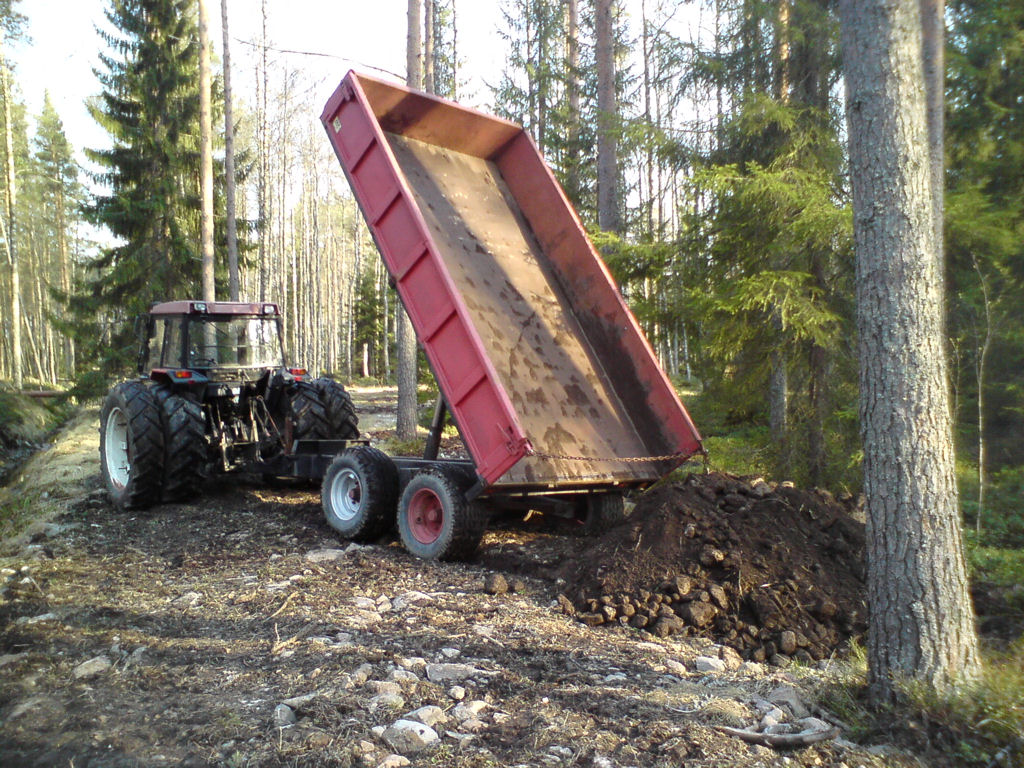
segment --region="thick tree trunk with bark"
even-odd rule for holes
[[[612,18],[612,0],[595,0],[595,36],[598,79],[598,135],[597,139],[598,165],[598,212],[599,226],[603,229],[616,232],[621,231],[621,221],[619,209],[618,189],[617,143],[615,133],[617,129],[617,108],[615,94],[614,38]]]
[[[910,676],[939,691],[978,674],[980,663],[963,554],[955,478],[943,328],[944,285],[936,241],[922,59],[921,19],[916,3],[894,0],[842,0],[840,6],[854,208],[862,429],[868,522],[867,535],[869,627],[868,650],[870,690],[876,701],[892,700],[897,692],[893,679]]]

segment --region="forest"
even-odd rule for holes
[[[690,398],[715,459],[805,483],[856,492],[860,488],[851,209],[835,4],[829,0],[729,0],[611,4],[603,32],[593,4],[562,0],[503,0],[499,24],[508,52],[500,79],[491,86],[489,108],[530,131],[598,245],[668,373]],[[74,147],[49,99],[38,115],[26,112],[16,71],[5,63],[2,90],[5,270],[0,377],[94,396],[135,364],[134,317],[155,301],[199,293],[197,22],[193,0],[110,2],[108,48],[96,56],[99,93],[88,102],[92,115],[110,136],[110,147]],[[1016,41],[1024,28],[1024,10],[989,0],[957,0],[946,7],[946,332],[964,521],[980,542],[1024,546],[1022,408],[1021,189],[1024,106],[1016,95],[1024,61]],[[315,117],[320,108],[298,89],[297,64],[272,49],[265,2],[256,71],[236,74],[256,84],[254,98],[234,104],[231,136],[238,192],[229,218],[226,202],[223,54],[214,81],[216,260],[218,297],[229,295],[228,218],[237,232],[238,296],[280,302],[286,313],[287,345],[295,361],[346,380],[394,381],[397,298]],[[425,3],[424,88],[457,101],[468,67],[458,48],[458,8],[451,0]],[[30,35],[16,3],[7,2],[3,22],[6,41]],[[598,89],[599,67],[613,67],[615,88]]]
[[[889,729],[926,754],[951,748],[942,765],[1008,765],[1023,754],[1019,625],[1024,607],[1024,5],[993,0],[498,0],[491,22],[501,42],[492,62],[473,60],[465,5],[457,0],[408,0],[408,24],[375,31],[406,48],[406,75],[356,61],[381,78],[472,105],[524,127],[571,203],[705,441],[704,474],[673,473],[629,509],[641,508],[633,526],[610,525],[594,563],[626,552],[646,579],[660,541],[641,550],[641,527],[677,531],[688,561],[658,587],[638,580],[637,597],[607,595],[601,568],[592,595],[545,595],[574,622],[652,640],[715,631],[746,653],[745,660],[828,673],[842,630],[844,663],[862,664],[848,716],[863,722],[823,724],[833,738],[840,731],[876,735]],[[153,303],[173,299],[278,302],[283,314],[288,363],[306,369],[322,386],[398,390],[397,445],[420,454],[425,403],[440,393],[320,120],[324,97],[302,70],[314,58],[345,53],[288,50],[274,42],[281,3],[224,0],[102,0],[94,91],[83,98],[106,141],[79,146],[50,94],[25,93],[39,81],[17,65],[17,51],[33,44],[31,18],[20,0],[0,0],[0,428],[15,392],[61,403],[71,428],[96,433],[86,414],[118,382],[135,375],[142,323]],[[251,534],[237,530],[232,515],[260,515],[269,527],[248,556],[288,549],[267,567],[286,580],[291,557],[322,574],[352,551],[313,549],[323,521],[277,537],[279,507],[288,495],[262,496],[240,482],[195,534],[209,537],[198,550],[236,547]],[[363,578],[382,586],[322,581],[321,618],[331,612],[334,586],[395,632],[387,643],[416,645],[418,636],[396,616],[422,597],[395,586],[419,565],[388,545],[355,547]],[[743,555],[725,551],[739,540],[723,530],[758,507],[790,521],[795,532],[809,515],[827,566],[802,567],[815,590],[839,572],[850,596],[838,607],[826,597],[801,602],[785,531],[774,545],[761,538],[761,517]],[[108,510],[120,527],[90,551],[157,563],[170,580],[189,558],[169,523],[114,501]],[[169,473],[171,417],[153,417],[156,503]],[[762,588],[792,589],[793,610],[815,614],[805,625],[773,623]],[[453,493],[467,515],[479,513],[478,544],[499,496],[488,498],[481,469],[472,491]],[[288,638],[275,622],[267,670],[307,641],[312,622]],[[59,519],[75,527],[107,502],[85,486]],[[516,530],[501,529],[480,558],[500,571]],[[312,616],[293,591],[270,611],[270,620]],[[0,497],[0,524],[47,496]],[[780,562],[773,577],[740,577],[770,549]],[[354,641],[334,624],[311,640],[333,647]],[[386,485],[404,498],[432,467]],[[211,595],[221,562],[194,568]],[[211,417],[188,399],[201,444]],[[51,554],[32,555],[55,575],[68,564]],[[574,562],[575,538],[559,539],[557,558]],[[562,571],[536,567],[542,594]],[[228,33],[239,17],[258,32],[242,39]],[[528,583],[471,599],[529,594]],[[225,609],[266,596],[227,593]],[[223,36],[210,41],[209,12],[217,11]],[[130,383],[156,404],[153,382]],[[627,504],[616,484],[613,494],[626,523]],[[118,435],[109,418],[98,445]],[[468,624],[490,622],[489,603]],[[459,570],[460,591],[479,573]],[[688,501],[674,511],[658,495]],[[713,585],[709,573],[737,570]],[[124,473],[133,455],[124,436]]]

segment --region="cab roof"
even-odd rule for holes
[[[155,316],[168,315],[219,315],[270,316],[275,317],[280,315],[279,307],[276,303],[214,302],[205,302],[197,300],[179,300],[154,304],[150,309],[150,314]]]

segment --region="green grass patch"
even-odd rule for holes
[[[939,768],[980,768],[988,766],[1024,766],[1024,647],[1019,646],[1006,653],[986,652],[982,679],[941,695],[911,681],[900,686],[901,700],[897,705],[872,708],[867,701],[867,655],[862,647],[855,647],[815,693],[821,704],[849,726],[843,737],[862,744],[890,743],[906,749],[925,759],[927,764]]]
[[[37,504],[38,498],[37,494],[20,494],[10,493],[6,488],[0,491],[0,541],[16,535],[23,531],[32,521],[38,512]]]

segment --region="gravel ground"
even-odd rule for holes
[[[817,705],[814,692],[831,683],[837,664],[829,660],[783,668],[744,661],[704,637],[654,637],[629,626],[589,627],[558,610],[559,565],[579,555],[588,543],[576,530],[547,524],[507,522],[487,533],[476,563],[442,564],[414,560],[391,538],[365,547],[339,541],[323,520],[316,488],[268,489],[242,476],[211,481],[195,503],[161,506],[140,514],[112,509],[99,485],[95,411],[73,422],[52,448],[50,464],[29,463],[20,473],[41,518],[25,536],[0,548],[0,766],[369,766],[848,766],[921,765],[919,761],[890,749],[854,746],[844,735],[788,750],[748,743],[725,731],[813,718],[833,736],[837,719]],[[805,721],[789,730],[811,732],[820,725]]]

